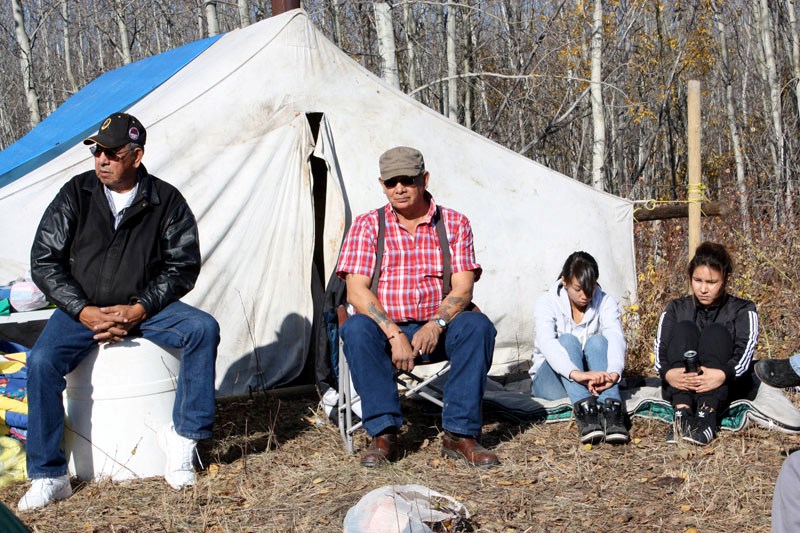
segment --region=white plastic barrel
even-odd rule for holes
[[[116,481],[164,475],[165,457],[157,444],[157,431],[163,425],[171,422],[180,361],[180,350],[165,349],[143,338],[136,338],[95,348],[75,370],[66,376],[65,407],[66,412],[65,435],[65,447],[70,473],[84,480],[104,478]]]

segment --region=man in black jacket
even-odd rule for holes
[[[104,121],[96,135],[85,140],[94,157],[95,170],[75,176],[66,183],[44,213],[31,248],[31,268],[33,280],[57,308],[28,356],[28,386],[29,424],[27,442],[27,469],[33,485],[19,502],[19,510],[37,508],[72,495],[66,460],[60,447],[64,418],[62,396],[65,386],[64,376],[74,369],[97,343],[114,343],[130,335],[141,336],[161,345],[183,349],[172,423],[159,431],[158,440],[166,455],[165,480],[176,489],[195,484],[193,457],[197,440],[210,437],[214,418],[214,370],[220,329],[214,317],[178,300],[194,287],[201,265],[196,219],[183,197],[174,187],[149,174],[142,164],[147,131],[134,116],[115,112]]]

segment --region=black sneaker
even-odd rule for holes
[[[573,409],[576,422],[578,427],[581,443],[585,444],[589,443],[594,444],[600,442],[604,437],[604,432],[600,420],[600,412],[595,397],[591,396],[579,401],[574,404]]]
[[[676,444],[679,439],[686,435],[690,434],[694,418],[694,415],[690,407],[684,407],[682,408],[675,409],[674,418],[667,436],[666,441],[667,443]]]
[[[695,444],[704,446],[708,444],[715,438],[717,430],[717,423],[716,410],[703,406],[698,411],[693,426],[688,434],[683,436],[683,440],[691,442]]]
[[[764,359],[756,361],[754,368],[757,377],[764,383],[769,386],[777,388],[788,388],[800,385],[800,376],[795,372],[788,359]]]
[[[602,409],[603,413],[603,421],[604,425],[605,441],[612,444],[624,444],[630,441],[630,437],[624,422],[624,413],[621,402],[618,400],[610,398],[606,399]]]

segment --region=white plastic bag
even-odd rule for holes
[[[48,303],[45,296],[37,286],[31,281],[16,281],[11,286],[9,300],[11,305],[15,311],[20,312],[31,311],[46,307]]]
[[[432,533],[431,524],[443,524],[449,528],[454,521],[462,521],[469,518],[469,512],[463,505],[454,499],[424,486],[414,484],[381,487],[370,492],[361,498],[357,504],[349,509],[344,520],[344,533]]]

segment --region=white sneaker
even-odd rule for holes
[[[197,441],[180,436],[175,431],[173,424],[163,425],[158,434],[158,444],[166,456],[165,479],[169,485],[178,490],[196,483],[196,478],[193,463],[193,458]]]
[[[72,490],[69,475],[64,475],[56,478],[40,478],[32,479],[31,487],[21,499],[18,504],[18,511],[24,511],[32,509],[41,508],[55,501],[63,500],[72,495]]]

